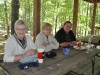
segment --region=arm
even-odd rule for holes
[[[17,44],[16,43],[15,40],[9,39],[7,41],[6,45],[5,45],[5,51],[4,51],[4,62],[16,62],[16,61],[19,61],[20,59],[23,58],[24,56],[33,55],[35,52],[33,50],[31,51],[30,49],[30,52],[29,51],[24,54],[21,52],[19,53],[19,51],[17,51]],[[33,51],[33,54],[29,54],[32,53],[32,51]],[[19,54],[18,54],[19,53]]]
[[[71,44],[71,42],[62,42],[64,43],[60,43],[61,48],[62,47],[65,47]]]
[[[47,43],[46,42],[43,36],[41,35],[37,35],[35,42],[35,43],[37,47],[37,48],[41,48],[45,49],[45,52],[51,51],[54,45],[53,43],[47,44],[44,46],[43,43]]]
[[[76,45],[76,41],[72,41],[70,45],[72,46]]]
[[[13,45],[16,45],[13,40],[8,39],[5,45],[4,58],[3,57],[4,62],[13,62],[14,58],[14,54],[15,46]]]
[[[71,42],[66,42],[66,33],[62,30],[61,30],[57,32],[55,36],[55,37],[59,43],[59,46],[64,47],[68,46],[68,44],[69,46]]]
[[[32,55],[37,53],[37,50],[30,49],[29,51],[28,51],[24,54],[15,55],[14,58],[14,62],[16,62],[23,58],[24,57],[28,56],[32,56]]]
[[[26,36],[27,41],[27,45],[29,48],[29,50],[24,54],[15,55],[14,60],[14,62],[18,61],[24,57],[33,55],[37,53],[36,47],[34,43],[30,37],[28,36]]]
[[[64,42],[61,40],[62,37],[60,33],[61,32],[57,32],[55,36],[55,39],[60,43]]]
[[[59,46],[59,44],[56,39],[52,36],[52,41],[54,44],[53,49],[57,49]]]

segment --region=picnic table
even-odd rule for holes
[[[87,35],[89,36],[83,36],[76,39],[85,43],[88,43],[88,39],[91,38],[91,44],[94,44],[95,49],[97,46],[98,45],[100,45],[99,41],[100,39],[100,35],[91,35],[93,36]]]
[[[63,50],[64,49],[60,48],[56,50],[52,50],[52,51],[57,53],[57,56],[53,59],[49,59],[51,58],[44,57],[44,59],[43,63],[39,64],[39,66],[35,68],[33,68],[31,67],[26,70],[20,70],[18,67],[18,65],[21,63],[17,62],[13,62],[7,63],[6,62],[0,63],[0,66],[10,75],[63,75],[70,71],[74,68],[78,66],[88,59],[91,59],[92,63],[92,74],[94,75],[94,71],[95,57],[100,51],[100,50],[93,48],[91,52],[90,53],[86,53],[86,49],[82,50],[78,50],[73,48],[71,48],[70,54],[66,56],[63,54]]]

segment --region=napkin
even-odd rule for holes
[[[24,63],[35,62],[39,59],[38,58],[36,53],[35,55],[23,57],[19,62]]]

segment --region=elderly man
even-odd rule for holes
[[[67,47],[74,46],[76,42],[76,39],[72,30],[70,30],[72,26],[71,22],[70,21],[66,21],[64,24],[63,28],[62,28],[59,30],[58,31],[55,36],[55,37],[59,43],[61,47]]]

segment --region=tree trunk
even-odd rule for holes
[[[4,1],[5,9],[5,14],[6,22],[5,20],[6,24],[5,22],[7,31],[7,36],[6,36],[8,39],[9,35],[9,30],[8,19],[7,7],[6,1]]]
[[[17,22],[15,21],[19,19],[19,6],[20,8],[19,0],[12,0],[12,5],[11,18],[11,33],[12,35],[15,31],[14,30],[14,23]]]
[[[34,16],[33,20],[34,24],[34,27],[33,30],[34,28],[33,33],[33,40],[35,41],[37,35],[40,31],[40,4],[41,0],[34,0],[34,12],[33,16]]]
[[[56,15],[55,22],[55,33],[56,35],[56,31],[57,25],[58,17]]]
[[[90,12],[89,15],[90,21],[89,19],[89,24],[88,24],[91,30],[92,26],[92,18],[93,12],[92,11],[93,9],[92,5],[89,5],[90,10],[88,11]],[[91,34],[91,31],[89,31],[88,34]]]
[[[88,15],[89,13],[88,12],[89,2],[86,7],[87,8],[86,12],[86,16],[87,15],[85,19],[86,19],[86,27],[88,27],[87,23],[88,25]],[[87,35],[87,30],[85,30],[85,35]]]
[[[77,22],[78,12],[78,0],[74,0],[74,6],[73,11],[74,9],[73,14],[73,25],[72,29],[74,33],[75,37],[76,35]]]
[[[42,0],[42,25],[45,19],[45,9],[44,0]]]

